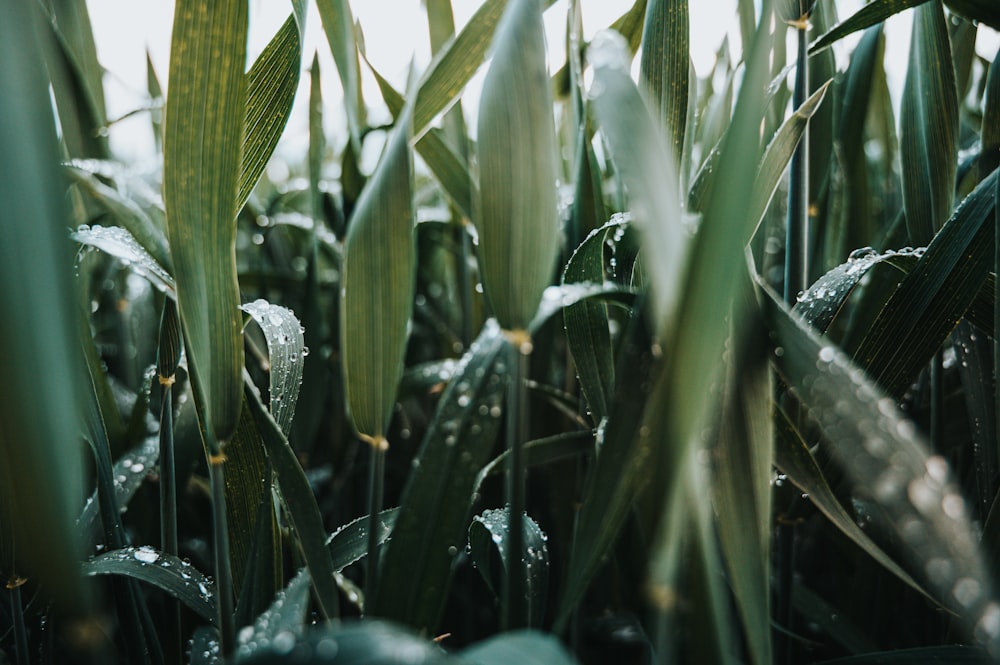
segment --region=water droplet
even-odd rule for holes
[[[152,563],[156,562],[160,555],[152,548],[147,546],[144,546],[134,551],[133,556],[135,559],[143,563]]]
[[[856,261],[862,259],[870,258],[877,255],[877,252],[871,247],[865,247],[856,249],[851,252],[848,257],[848,261]]]

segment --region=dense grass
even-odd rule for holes
[[[710,77],[693,74],[687,0],[642,0],[588,45],[580,33],[587,2],[568,2],[565,67],[550,70],[541,16],[567,7],[531,0],[487,0],[457,35],[448,0],[425,2],[434,61],[399,90],[370,67],[347,0],[316,0],[337,72],[301,52],[307,2],[298,2],[257,60],[246,63],[247,3],[177,0],[169,72],[149,71],[149,114],[163,169],[141,176],[109,152],[101,70],[83,0],[0,6],[0,356],[5,375],[0,414],[0,663],[755,663],[991,662],[1000,656],[1000,606],[992,586],[1000,556],[1000,456],[996,276],[1000,258],[1000,69],[974,51],[975,34],[1000,27],[992,1],[884,0],[842,17],[834,0],[738,3],[743,52],[722,46]],[[271,182],[264,170],[285,130],[302,71],[309,74],[309,149],[288,182]],[[915,17],[905,88],[897,109],[888,95],[882,22],[904,10]],[[348,135],[324,136],[324,86],[343,86]],[[474,73],[488,67],[475,118],[456,103]],[[382,99],[362,99],[361,68],[372,69]],[[394,119],[388,127],[370,127],[368,109],[383,103]],[[385,146],[372,173],[359,165],[369,144]]]

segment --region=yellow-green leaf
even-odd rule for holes
[[[341,305],[343,370],[348,407],[356,430],[362,437],[375,441],[382,440],[388,426],[402,370],[415,281],[416,257],[414,228],[412,160],[409,145],[411,115],[408,109],[400,118],[379,165],[360,196],[348,227],[344,250]]]
[[[483,88],[478,121],[478,144],[480,187],[475,220],[480,236],[480,262],[484,291],[501,326],[509,330],[527,328],[541,299],[543,290],[550,282],[558,249],[558,218],[556,208],[556,142],[540,3],[536,0],[519,0],[510,4],[499,26],[494,47],[494,58]]]
[[[205,3],[194,0],[180,0],[175,7],[164,142],[164,197],[179,306],[190,368],[202,389],[209,426],[217,439],[226,441],[236,428],[241,404],[243,356],[242,323],[235,257],[235,218],[243,136],[248,5],[245,0]]]

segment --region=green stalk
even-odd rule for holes
[[[793,306],[798,295],[808,287],[809,279],[808,197],[809,193],[808,163],[809,128],[808,121],[791,161],[786,232],[784,285],[784,300]],[[776,527],[776,565],[777,573],[774,616],[778,626],[791,631],[793,618],[792,591],[794,582],[796,529],[794,520],[787,520]],[[798,109],[808,97],[809,83],[808,44],[808,25],[809,11],[799,2],[801,15],[789,23],[797,29],[797,62],[792,107]],[[791,662],[792,644],[784,630],[774,630],[774,651],[776,662]]]
[[[161,317],[157,358],[157,373],[162,392],[159,429],[161,550],[168,554],[177,555],[179,551],[177,527],[177,509],[175,455],[172,413],[172,389],[175,382],[175,372],[180,353],[179,322],[175,303],[167,297]],[[180,605],[175,599],[168,599],[164,630],[165,646],[169,651],[168,658],[171,662],[180,662],[183,652]]]
[[[784,298],[787,303],[794,304],[797,295],[808,287],[808,194],[809,190],[808,171],[808,140],[808,123],[791,161],[786,236],[784,286]],[[798,109],[807,98],[809,85],[808,66],[807,16],[803,16],[797,26],[798,49],[796,75],[792,106]]]
[[[373,602],[377,588],[379,560],[378,555],[379,514],[383,508],[384,495],[385,458],[389,442],[382,438],[377,440],[370,446],[371,451],[369,485],[367,541],[367,553],[365,583],[364,590],[366,602],[370,598]]]
[[[503,609],[503,628],[510,631],[526,626],[526,573],[522,554],[524,550],[524,518],[526,507],[526,484],[527,472],[523,451],[523,444],[527,437],[527,419],[528,413],[526,380],[528,376],[531,343],[526,333],[507,333],[510,344],[511,379],[509,385],[506,427],[507,448],[510,452],[508,466],[506,493],[510,512],[507,545],[509,567],[507,571]]]
[[[13,618],[15,641],[15,649],[17,665],[29,665],[30,661],[28,654],[28,646],[21,595],[21,585],[16,581],[10,585],[11,614]]]
[[[235,639],[233,581],[230,559],[230,551],[226,513],[224,457],[221,452],[212,455],[209,460],[209,467],[212,498],[213,526],[213,540],[215,559],[215,567],[218,619],[220,635],[220,651],[225,656],[229,655],[235,646]]]

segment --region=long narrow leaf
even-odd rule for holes
[[[185,338],[190,370],[194,373],[206,401],[204,408],[212,431],[217,440],[226,441],[234,432],[238,421],[242,395],[243,348],[235,256],[235,220],[243,136],[248,8],[245,1],[237,0],[207,4],[194,0],[180,0],[175,8],[164,144],[164,191],[170,244],[178,290],[178,302]]]

